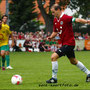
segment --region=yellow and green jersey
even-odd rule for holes
[[[9,37],[10,33],[11,35],[10,27],[6,24],[2,24],[2,28],[0,30],[0,47],[4,45],[8,45]]]

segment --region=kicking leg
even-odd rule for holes
[[[82,71],[86,74],[87,74],[87,79],[86,80],[87,82],[90,81],[90,80],[88,80],[90,77],[90,71],[84,66],[82,62],[79,61],[74,58],[69,58],[69,59],[71,63],[71,64],[75,65]]]
[[[2,61],[2,70],[5,70],[5,51],[3,50],[1,51]]]

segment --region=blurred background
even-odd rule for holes
[[[51,41],[47,41],[46,38],[51,35],[51,33],[53,30],[53,17],[50,10],[51,6],[55,3],[57,3],[59,4],[61,8],[65,9],[65,13],[68,15],[74,16],[74,17],[78,18],[90,19],[90,5],[89,0],[0,0],[0,17],[5,14],[8,15],[9,18],[7,23],[10,27],[10,28],[13,33],[14,38],[15,40],[16,46],[10,49],[12,50],[10,51],[28,51],[32,52],[33,51],[52,51],[52,52],[57,50],[57,49],[61,47],[61,44],[60,39],[58,36],[58,35]],[[84,24],[79,24],[73,23],[73,28],[74,34],[76,41],[76,45],[75,50],[79,51],[84,50],[90,50],[90,25]],[[10,46],[11,48],[11,39],[10,41],[9,39]],[[24,46],[27,45],[24,43],[28,43],[28,46]],[[18,50],[17,49],[18,47]]]

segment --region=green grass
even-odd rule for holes
[[[17,89],[47,89],[47,90],[49,89],[53,90],[51,89],[90,89],[90,83],[86,83],[85,81],[86,79],[86,75],[82,72],[75,66],[70,64],[69,59],[68,61],[67,57],[63,57],[59,59],[58,60],[59,64],[58,75],[58,83],[56,84],[46,84],[46,80],[47,80],[52,77],[51,76],[52,72],[51,71],[51,63],[50,58],[52,53],[50,52],[45,52],[41,53],[35,52],[34,53],[28,52],[12,52],[11,54],[10,52],[11,65],[15,69],[11,70],[6,70],[4,71],[0,70],[0,89],[12,89],[10,90]],[[74,52],[76,53],[76,58],[82,62],[89,70],[90,68],[90,51],[82,51],[78,52]],[[11,77],[16,74],[17,74],[21,75],[23,79],[23,83],[20,85],[15,85],[11,84]]]

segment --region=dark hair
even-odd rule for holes
[[[5,17],[9,18],[8,17],[7,15],[3,15],[2,18],[3,19]]]
[[[59,8],[61,10],[60,6],[58,5],[53,8],[57,11]]]

